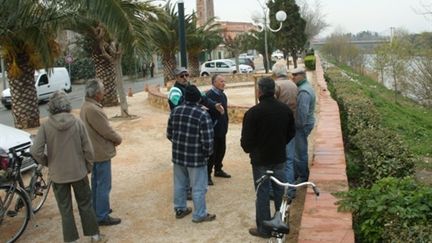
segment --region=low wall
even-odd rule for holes
[[[338,104],[332,98],[325,82],[322,68],[319,57],[317,55],[316,64],[316,79],[318,84],[317,97],[319,104],[319,108],[316,131],[314,142],[313,162],[310,168],[310,181],[314,182],[321,190],[320,198],[316,200],[312,189],[308,188],[306,196],[299,234],[298,242],[304,243],[317,242],[326,242],[331,243],[335,242],[354,243],[354,233],[352,227],[352,217],[351,213],[343,212],[338,212],[336,203],[337,199],[332,193],[340,191],[348,191],[348,182],[346,174],[346,164]]]
[[[165,94],[160,91],[161,87],[157,85],[150,85],[145,87],[145,89],[148,93],[148,100],[151,105],[158,108],[163,110],[170,111],[167,95]],[[241,123],[243,119],[244,113],[251,107],[247,106],[229,105],[228,108],[228,115],[231,123]],[[238,87],[244,87],[244,85],[240,84],[239,83]],[[238,86],[232,86],[228,88],[235,88]]]

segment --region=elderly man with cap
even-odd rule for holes
[[[177,106],[182,104],[184,101],[184,97],[185,89],[189,84],[188,78],[189,74],[187,69],[183,67],[179,67],[174,70],[176,81],[174,85],[170,90],[168,97],[168,101],[171,111]],[[223,114],[225,111],[221,103],[217,103],[212,100],[207,98],[208,97],[203,96],[200,103],[208,108],[213,108]]]
[[[294,115],[296,111],[296,104],[297,94],[298,90],[296,85],[288,76],[288,69],[285,62],[279,61],[273,65],[272,70],[273,75],[275,79],[276,87],[275,93],[276,99],[283,103],[287,104],[291,110]],[[285,170],[287,178],[287,182],[291,183],[295,183],[294,170],[295,142],[294,139],[291,139],[289,143],[286,146],[286,165]],[[290,188],[288,192],[288,195],[292,200],[295,196],[295,189]]]
[[[185,102],[173,109],[168,120],[167,137],[172,143],[172,155],[174,183],[174,205],[175,215],[177,219],[181,219],[192,212],[192,208],[187,207],[187,191],[190,184],[192,188],[192,198],[194,206],[194,211],[192,217],[192,222],[197,223],[214,220],[216,215],[207,213],[205,196],[207,191],[207,165],[209,157],[213,152],[213,124],[210,115],[202,107],[199,103],[202,98],[201,93],[195,85],[189,85],[184,88],[185,98]]]
[[[316,97],[314,90],[311,84],[307,81],[305,69],[300,67],[293,70],[291,72],[293,76],[293,81],[298,87],[296,116],[295,122],[296,126],[295,145],[295,156],[294,160],[295,176],[297,182],[303,182],[308,181],[309,176],[308,159],[308,137],[314,127],[315,121],[315,115],[314,117]]]

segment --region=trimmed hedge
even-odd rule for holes
[[[309,56],[305,56],[304,61],[305,66],[307,69],[308,70],[315,70],[316,68],[316,59],[314,55],[307,55]]]
[[[333,67],[326,72],[326,78],[333,97],[337,102],[339,106],[345,145],[352,157],[348,165],[348,171],[355,173],[350,175],[350,182],[357,186],[370,187],[377,181],[388,176],[403,177],[413,175],[414,169],[415,156],[408,149],[403,143],[400,137],[395,133],[382,127],[380,114],[374,106],[372,101],[364,94],[360,83],[337,68]]]

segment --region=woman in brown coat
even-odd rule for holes
[[[71,188],[73,188],[81,219],[83,231],[85,236],[91,236],[91,242],[105,242],[106,238],[100,235],[95,213],[92,207],[92,196],[87,175],[91,166],[89,163],[94,157],[93,147],[90,141],[84,124],[70,113],[71,109],[71,105],[64,92],[56,92],[51,96],[48,108],[50,114],[49,118],[39,129],[31,149],[31,153],[37,162],[43,165],[48,166],[50,177],[53,182],[53,189],[62,220],[63,236],[65,242],[74,242],[80,238],[75,223],[72,206]]]

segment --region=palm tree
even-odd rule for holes
[[[55,23],[64,16],[60,13],[56,11],[56,6],[46,3],[42,4],[38,1],[20,0],[12,1],[0,0],[0,22],[2,23],[0,27],[0,46],[1,52],[6,62],[8,76],[11,93],[12,105],[12,114],[17,128],[30,128],[39,126],[39,114],[37,94],[35,86],[34,73],[37,68],[43,68],[51,67],[54,62],[55,57],[60,53],[59,46],[55,41],[56,27]]]
[[[121,60],[122,55],[126,52],[130,53],[133,52],[140,54],[147,52],[148,48],[146,44],[150,41],[149,23],[148,19],[153,18],[159,13],[158,8],[150,4],[150,1],[139,2],[132,0],[106,0],[102,1],[88,0],[83,0],[79,2],[70,0],[69,4],[79,7],[78,14],[71,20],[66,23],[67,28],[84,36],[89,40],[92,57],[95,65],[96,77],[104,83],[106,94],[102,102],[104,106],[114,106],[118,105],[117,92],[120,98],[122,116],[128,116],[126,96],[124,92],[122,79]]]
[[[197,18],[195,14],[192,14],[191,22],[187,23],[186,31],[187,33],[187,41],[186,41],[188,53],[189,66],[189,70],[192,76],[199,76],[200,72],[199,68],[199,56],[202,52],[207,50],[210,51],[217,47],[222,41],[221,33],[220,24],[214,21],[214,18],[209,20],[202,26],[197,26]],[[210,47],[209,43],[213,44]]]
[[[165,14],[158,16],[158,19],[153,20],[158,22],[153,27],[152,34],[152,38],[153,42],[161,57],[162,61],[164,77],[164,84],[166,85],[167,82],[175,78],[174,71],[177,65],[175,56],[179,49],[179,39],[178,26],[179,28],[178,14],[175,10],[175,6],[169,1],[163,6],[163,11]],[[191,23],[191,15],[185,15],[185,23]]]

